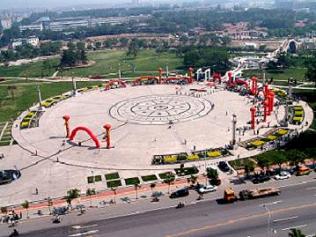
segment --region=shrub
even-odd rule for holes
[[[128,185],[133,185],[141,183],[140,182],[139,178],[137,177],[131,177],[133,178],[129,178],[125,179],[125,184]]]
[[[120,177],[118,172],[113,173],[105,174],[105,178],[106,180],[110,180],[119,179]]]
[[[87,176],[87,181],[89,184],[94,182],[94,176],[89,176],[88,178]]]
[[[99,182],[102,181],[102,176],[100,175],[96,175],[95,178],[95,182]]]
[[[157,180],[157,179],[156,175],[152,174],[154,175],[141,176],[141,179],[145,182],[153,181]]]
[[[108,181],[107,183],[107,187],[110,188],[115,188],[121,186],[122,186],[121,180],[114,180],[112,181]]]
[[[163,172],[165,173],[160,173],[158,174],[160,178],[164,180],[165,179],[169,176],[171,176],[169,175],[174,173],[170,172]]]

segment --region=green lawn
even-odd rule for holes
[[[266,78],[269,79],[272,77],[275,80],[282,80],[286,81],[289,79],[287,78],[293,77],[293,79],[297,79],[297,81],[301,81],[305,79],[304,78],[307,68],[303,68],[299,67],[301,68],[289,68],[284,70],[274,71],[270,71],[266,70],[265,72],[266,74]],[[255,75],[259,77],[260,78],[262,78],[262,72],[258,70],[247,70],[249,71],[244,71],[243,76],[247,77]]]
[[[23,65],[19,66],[6,67],[2,66],[0,68],[0,77],[37,77],[48,76],[52,76],[55,71],[54,67],[56,67],[59,63],[58,59],[50,59],[50,64],[53,66],[49,69],[47,68],[43,68],[43,62],[37,62]]]
[[[26,110],[35,103],[37,102],[37,96],[36,85],[32,82],[27,83],[23,83],[10,84],[16,86],[16,89],[14,91],[14,98],[11,97],[10,93],[7,88],[8,84],[0,84],[0,122],[8,121],[10,119],[14,119],[22,112]],[[40,86],[42,94],[42,98],[45,99],[72,90],[72,82],[53,82],[51,83],[40,83]],[[77,82],[77,88],[85,87],[91,85],[97,85],[101,82],[96,81],[94,82]]]
[[[126,52],[121,50],[114,50],[110,51],[102,51],[90,53],[88,55],[89,60],[93,60],[97,63],[88,68],[83,68],[71,69],[66,71],[61,74],[63,75],[70,76],[74,75],[77,76],[86,77],[96,75],[103,75],[107,77],[111,77],[116,76],[119,69],[119,63],[121,66],[122,76],[130,77],[151,74],[149,75],[155,74],[157,75],[158,68],[161,67],[165,68],[166,65],[168,65],[169,69],[172,70],[182,67],[182,59],[177,57],[175,54],[168,53],[164,53],[158,54],[153,50],[144,50],[140,51],[136,58],[126,58]],[[133,67],[135,68],[135,72],[133,72]]]
[[[71,76],[86,77],[98,75],[102,75],[108,78],[117,76],[120,63],[121,67],[122,75],[126,77],[134,77],[142,75],[156,75],[159,67],[165,68],[167,64],[170,70],[174,70],[183,67],[183,59],[178,57],[173,53],[157,53],[153,50],[141,50],[138,54],[136,58],[126,58],[126,51],[122,50],[105,50],[88,53],[88,59],[97,62],[89,68],[80,68],[65,70],[58,75],[67,76]],[[52,76],[56,69],[55,69],[59,62],[59,59],[49,59],[51,67],[50,69],[43,67],[43,62],[38,62],[25,65],[10,67],[0,67],[0,77],[33,77]],[[134,67],[135,73],[133,70]]]

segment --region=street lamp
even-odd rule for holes
[[[73,95],[74,97],[77,93],[77,87],[76,82],[74,78],[74,73],[72,73],[72,79],[73,91]]]
[[[267,211],[268,215],[267,231],[267,237],[270,237],[270,233],[271,219],[271,214],[270,209],[266,206],[268,205],[263,204],[265,205],[262,205],[265,210]]]
[[[233,149],[236,144],[236,129],[237,117],[234,113],[233,115],[232,124],[232,143]]]
[[[37,85],[38,98],[39,104],[38,110],[41,111],[43,111],[44,110],[42,104],[42,97],[40,87],[41,86]]]

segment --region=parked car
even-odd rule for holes
[[[213,192],[217,190],[217,187],[212,185],[207,185],[205,186],[201,186],[203,187],[199,188],[198,192],[200,193],[204,193]]]
[[[189,195],[189,189],[187,188],[184,188],[180,189],[172,193],[171,192],[170,198],[177,198],[187,196]]]
[[[274,178],[277,180],[283,180],[287,179],[291,177],[291,174],[289,172],[285,171],[281,171],[280,174],[275,175]]]
[[[224,172],[229,172],[230,170],[230,169],[226,162],[224,161],[220,161],[218,165],[219,169]]]
[[[255,176],[254,179],[253,177],[251,181],[255,184],[262,183],[270,180],[271,178],[267,175],[258,175],[260,176]]]

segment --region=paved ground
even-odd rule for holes
[[[214,201],[204,201],[189,205],[192,193],[186,200],[188,207],[176,210],[174,207],[169,209],[159,209],[155,211],[142,214],[137,214],[137,206],[146,208],[145,203],[125,204],[127,209],[131,212],[135,212],[133,216],[126,216],[107,219],[114,212],[122,211],[122,208],[114,208],[108,207],[104,209],[94,209],[81,216],[79,216],[74,213],[64,217],[60,225],[55,225],[50,222],[50,218],[42,218],[35,220],[29,221],[19,224],[18,228],[24,236],[30,236],[35,237],[44,235],[53,237],[72,236],[115,236],[113,237],[134,236],[175,236],[234,236],[238,237],[245,236],[261,237],[272,236],[286,236],[290,228],[297,227],[303,230],[304,233],[310,235],[316,233],[316,228],[314,224],[316,220],[314,214],[316,210],[315,197],[316,193],[315,184],[315,180],[309,177],[308,181],[300,182],[293,186],[289,182],[286,188],[281,188],[281,194],[280,196],[234,203],[230,205],[219,205]],[[0,236],[5,236],[9,231],[6,226],[0,226]],[[39,227],[42,230],[36,231]],[[269,230],[270,235],[266,234]],[[271,215],[269,219],[269,211]],[[266,208],[262,205],[265,204]]]
[[[190,89],[205,89],[206,85],[196,84],[189,86],[181,87],[173,85],[139,86],[107,91],[94,91],[82,94],[59,103],[46,111],[40,120],[40,127],[22,130],[14,126],[12,133],[15,139],[19,142],[19,146],[1,147],[0,152],[5,154],[5,159],[1,160],[1,169],[11,169],[15,167],[22,170],[22,177],[17,181],[5,186],[0,186],[0,194],[2,205],[19,204],[25,200],[34,201],[51,197],[60,197],[65,195],[66,191],[72,188],[79,188],[84,194],[88,187],[103,191],[106,187],[105,181],[88,185],[87,177],[93,175],[101,175],[104,179],[104,174],[119,170],[121,178],[131,177],[154,174],[173,169],[179,165],[151,166],[152,156],[158,154],[167,154],[186,151],[191,152],[194,146],[198,149],[223,147],[232,140],[231,125],[232,114],[236,114],[238,119],[237,127],[249,126],[250,114],[249,109],[251,105],[249,99],[234,93],[221,90],[206,89],[206,92],[201,92],[190,96]],[[76,145],[78,141],[82,141],[88,138],[85,133],[79,133],[75,139],[74,143],[64,142],[65,130],[62,117],[67,114],[71,115],[70,128],[82,125],[89,127],[102,140],[103,126],[107,122],[113,125],[112,138],[113,149],[94,149],[94,143],[89,140],[80,147]],[[110,116],[110,109],[117,104],[124,105],[127,100],[133,102],[114,110],[120,114],[140,121],[142,124],[126,121],[120,121]],[[263,152],[259,150],[249,151],[239,146],[227,160],[250,156]],[[276,124],[284,115],[284,108],[280,107],[278,111],[269,118],[270,127]],[[196,165],[204,173],[207,166],[215,166],[219,159],[203,162],[193,162],[188,165]],[[305,120],[311,124],[313,113],[306,103],[300,102],[305,108]],[[237,133],[237,139],[246,140],[255,136],[252,130],[248,130],[244,135]],[[155,124],[165,120],[176,120],[169,130],[169,124]],[[260,135],[271,129],[261,123]],[[295,126],[300,131],[306,130],[307,126]],[[35,188],[39,188],[39,195],[33,195]],[[175,97],[178,90],[179,100]],[[148,110],[153,112],[150,116]]]

